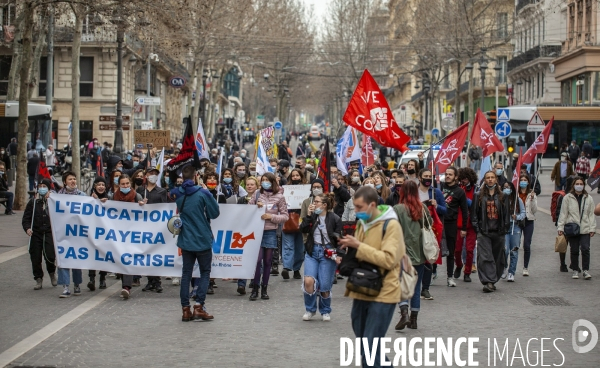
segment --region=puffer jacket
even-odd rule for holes
[[[558,231],[564,231],[564,225],[568,223],[577,223],[580,227],[580,234],[588,234],[596,231],[596,222],[594,214],[594,209],[595,205],[593,199],[590,195],[585,194],[582,200],[583,211],[580,211],[579,205],[576,197],[571,193],[564,196],[558,221]]]
[[[537,197],[534,192],[534,194],[532,197],[528,196],[527,197],[525,207],[526,205],[526,216],[527,220],[533,221],[536,219],[535,214],[536,214],[538,209],[537,206]]]
[[[255,204],[258,202],[262,203],[266,209],[265,213],[273,215],[270,220],[265,220],[264,230],[275,230],[278,228],[278,224],[283,224],[289,219],[288,208],[283,192],[283,188],[277,193],[269,192],[262,189],[257,201],[254,197],[249,202],[249,204]]]

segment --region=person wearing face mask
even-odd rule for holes
[[[259,190],[259,180],[253,176],[249,176],[246,181],[247,185],[246,186],[247,195],[243,197],[238,198],[237,204],[245,205],[249,203],[252,198],[257,199],[260,194]],[[246,295],[246,289],[247,280],[243,279],[237,279],[237,290],[238,294],[242,295]]]
[[[256,164],[256,162],[251,162],[248,167],[249,172],[249,176],[257,177]]]
[[[483,285],[483,292],[488,293],[493,292],[497,289],[495,285],[499,280],[504,270],[506,263],[506,259],[504,250],[505,240],[505,236],[510,230],[510,221],[512,210],[509,206],[508,196],[504,195],[498,186],[496,172],[489,171],[484,176],[485,185],[481,189],[475,196],[472,203],[471,220],[474,229],[477,234],[477,259],[479,280]]]
[[[59,194],[86,196],[86,194],[77,188],[77,178],[74,172],[67,171],[62,175],[63,187],[58,193]],[[58,284],[63,285],[63,292],[58,296],[61,298],[67,298],[71,296],[71,293],[69,289],[70,279],[69,269],[65,268],[58,268]],[[81,294],[80,285],[82,282],[82,271],[79,269],[71,269],[74,283],[74,290],[73,295],[77,296]]]
[[[456,237],[457,241],[455,248],[455,260],[456,268],[454,276],[455,280],[460,277],[460,273],[464,263],[464,276],[463,280],[466,282],[471,282],[470,275],[476,268],[473,263],[476,241],[476,234],[470,220],[470,215],[472,201],[475,194],[475,188],[478,179],[475,171],[471,167],[459,168],[458,177],[459,186],[464,190],[469,208],[469,218],[463,220],[462,213],[459,213],[457,225],[458,230],[462,228],[465,221],[467,225],[467,234],[463,239],[458,233]],[[464,244],[464,253],[463,251],[463,243]],[[463,258],[463,252],[464,254],[464,261]]]
[[[100,177],[96,177],[93,186],[91,196],[94,198],[99,200],[104,204],[108,199],[108,194],[106,182],[104,178]],[[89,270],[88,273],[89,281],[87,286],[90,291],[95,291],[96,287],[95,284],[96,270]],[[100,271],[99,289],[106,289],[106,279],[107,271]]]
[[[110,175],[109,178],[110,188],[108,192],[112,194],[118,191],[118,182],[119,178],[122,174],[122,172],[117,170],[113,170]]]
[[[206,186],[208,191],[212,194],[214,199],[219,203],[227,203],[223,188],[221,188],[221,192],[219,195],[218,186],[218,175],[213,171],[206,171],[203,178],[203,181]],[[175,191],[181,191],[181,189],[172,189]]]
[[[373,177],[367,177],[363,182],[363,187],[370,187],[374,189],[376,189],[376,185],[375,180]],[[379,197],[378,204],[379,205],[383,204],[385,203],[381,197],[380,195]],[[377,194],[379,195],[379,193]]]
[[[400,203],[400,191],[405,182],[406,178],[405,174],[401,171],[396,169],[392,170],[390,182],[391,186],[390,191],[391,189],[391,194],[386,201],[385,205],[393,206]]]
[[[305,265],[304,270],[304,281],[302,287],[304,295],[305,312],[303,316],[304,322],[309,320],[317,313],[317,305],[323,321],[331,321],[331,292],[336,270],[336,261],[326,256],[326,250],[331,249],[337,249],[337,241],[342,231],[341,219],[332,211],[334,203],[333,193],[317,195],[308,210],[307,217],[302,218],[300,229],[304,233],[308,234],[305,248],[306,254],[304,258]]]
[[[574,174],[573,165],[568,159],[569,155],[565,152],[561,153],[560,161],[556,162],[551,173],[551,179],[555,184],[555,191],[564,190],[566,185],[567,178]]]
[[[31,239],[29,245],[29,251],[35,283],[34,290],[41,290],[44,276],[42,265],[45,260],[46,269],[51,281],[52,286],[57,286],[58,279],[57,279],[55,262],[56,258],[51,226],[48,210],[48,205],[47,200],[51,192],[52,184],[50,180],[45,178],[39,184],[37,190],[37,195],[28,202],[22,220],[22,225],[24,230]]]
[[[285,222],[289,219],[288,208],[282,188],[277,184],[277,180],[274,174],[267,172],[261,178],[261,185],[260,194],[258,199],[252,198],[248,204],[256,204],[260,208],[266,208],[266,212],[260,217],[265,221],[264,230],[253,282],[251,294],[249,298],[252,302],[258,299],[258,289],[260,284],[261,290],[261,299],[268,300],[269,298],[267,291],[274,251],[277,247],[277,227]]]
[[[143,187],[145,175],[144,174],[144,169],[140,169],[135,171],[133,175],[131,176],[133,181],[132,186],[133,190],[137,191],[139,188]]]
[[[295,227],[295,225],[301,217],[300,218],[301,210],[299,209],[289,209],[288,212],[290,219],[284,225],[282,233],[282,257],[283,269],[281,273],[282,277],[286,280],[290,278],[289,272],[293,271],[293,279],[301,279],[300,271],[304,257],[304,245],[302,233],[300,227]],[[298,185],[307,184],[303,175],[299,169],[293,169],[290,174],[291,185]],[[291,218],[295,216],[297,218],[295,223]]]
[[[388,185],[386,181],[387,179],[384,174],[380,171],[376,171],[373,175],[373,177],[375,184],[375,188],[382,199],[384,204],[391,195],[391,192]]]
[[[351,169],[349,173],[349,183],[350,181],[349,187],[355,192],[362,186],[361,183],[362,179],[359,170],[355,169]]]
[[[573,186],[570,192],[564,196],[557,225],[558,235],[565,235],[565,227],[567,224],[571,228],[577,227],[572,224],[578,225],[579,229],[573,234],[569,234],[568,239],[570,247],[570,267],[573,272],[572,279],[579,279],[579,272],[583,271],[583,278],[586,280],[593,278],[589,272],[590,262],[590,239],[595,235],[596,227],[596,222],[594,214],[594,209],[595,205],[592,197],[586,192],[584,180],[579,176],[574,182]],[[582,268],[579,267],[579,258],[580,248],[582,256]]]
[[[406,179],[414,182],[418,185],[419,184],[419,180],[417,174],[419,166],[418,160],[412,159],[408,161],[406,169],[407,178]]]
[[[12,209],[14,198],[14,193],[9,191],[8,177],[6,171],[7,165],[2,161],[0,161],[0,198],[7,198],[6,206],[5,215],[13,215],[15,214]]]
[[[524,222],[524,226],[522,230],[523,236],[524,260],[523,267],[523,276],[529,276],[529,265],[531,254],[531,247],[532,237],[534,230],[535,215],[537,211],[537,197],[535,191],[531,190],[530,178],[528,174],[522,173],[519,179],[519,187],[518,194],[520,199],[525,203],[526,215]]]
[[[509,205],[509,209],[511,213],[510,222],[510,227],[505,237],[505,249],[506,265],[501,278],[511,282],[515,281],[514,277],[516,270],[518,259],[518,252],[521,242],[521,236],[522,230],[518,223],[525,219],[526,213],[525,204],[517,194],[512,182],[506,182],[503,187],[503,193],[508,199]]]
[[[160,172],[157,168],[151,167],[146,172],[146,185],[138,187],[136,191],[146,202],[148,204],[167,203],[168,199],[167,190],[158,186],[158,176]],[[147,276],[148,282],[146,286],[141,291],[155,291],[160,294],[163,290],[161,284],[161,278],[157,276]]]
[[[237,181],[240,187],[241,187],[245,189],[246,185],[246,180],[248,176],[247,170],[246,169],[246,165],[243,163],[236,163],[233,168]]]
[[[242,149],[241,148],[239,157],[243,160],[244,165],[247,167],[250,163],[251,161],[249,157],[248,156],[247,151],[246,149]]]
[[[145,199],[138,193],[131,188],[131,178],[127,174],[123,174],[119,177],[118,184],[118,189],[113,194],[109,194],[109,200],[134,203],[136,201],[141,207],[147,203],[147,199]],[[121,297],[125,300],[129,299],[135,276],[131,275],[121,274],[122,286]]]
[[[418,192],[421,202],[426,204],[432,218],[436,218],[442,223],[447,211],[446,203],[443,194],[440,189],[433,187],[433,178],[431,170],[426,168],[421,170],[418,175],[419,179]],[[433,300],[434,298],[429,291],[434,273],[437,274],[437,266],[442,264],[440,251],[440,255],[437,262],[433,264],[425,263],[422,282],[421,297],[426,300]],[[436,231],[438,243],[440,245],[443,231],[443,225],[440,225],[440,229]]]
[[[222,187],[224,191],[225,198],[228,199],[233,196],[235,197],[235,201],[230,203],[237,203],[237,198],[245,196],[247,193],[244,188],[239,185],[238,178],[234,174],[234,170],[226,168],[223,172],[221,177]]]
[[[339,181],[336,175],[332,174],[331,177],[331,182],[333,187],[333,191],[335,198],[335,202],[334,200],[335,205],[333,209],[334,213],[340,217],[343,215],[345,203],[351,199],[351,195],[346,186],[346,185]]]

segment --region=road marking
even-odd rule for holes
[[[34,348],[45,340],[53,335],[83,315],[103,302],[116,292],[121,289],[121,282],[116,283],[81,304],[41,329],[22,340],[15,345],[0,354],[0,367],[5,367],[15,360]]]
[[[26,245],[0,254],[0,264],[21,256],[27,254],[28,252],[28,246]]]

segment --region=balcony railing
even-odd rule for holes
[[[561,45],[551,45],[539,46],[539,45],[532,48],[508,61],[507,68],[509,72],[521,66],[538,58],[545,57],[550,57],[555,58],[561,55]]]
[[[525,6],[534,4],[540,1],[538,0],[518,0],[516,7],[516,14],[518,14],[522,8],[526,7]]]

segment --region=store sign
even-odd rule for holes
[[[116,124],[99,124],[99,130],[116,130]],[[122,128],[124,131],[128,131],[130,130],[130,126],[128,125],[123,125]]]
[[[116,122],[116,115],[100,115],[99,117],[99,121],[102,122]],[[123,115],[122,117],[122,121],[125,122],[129,123],[130,121],[130,116],[128,115]]]
[[[186,84],[186,79],[181,76],[174,76],[169,79],[169,85],[172,87],[177,88],[181,88],[185,86]]]

